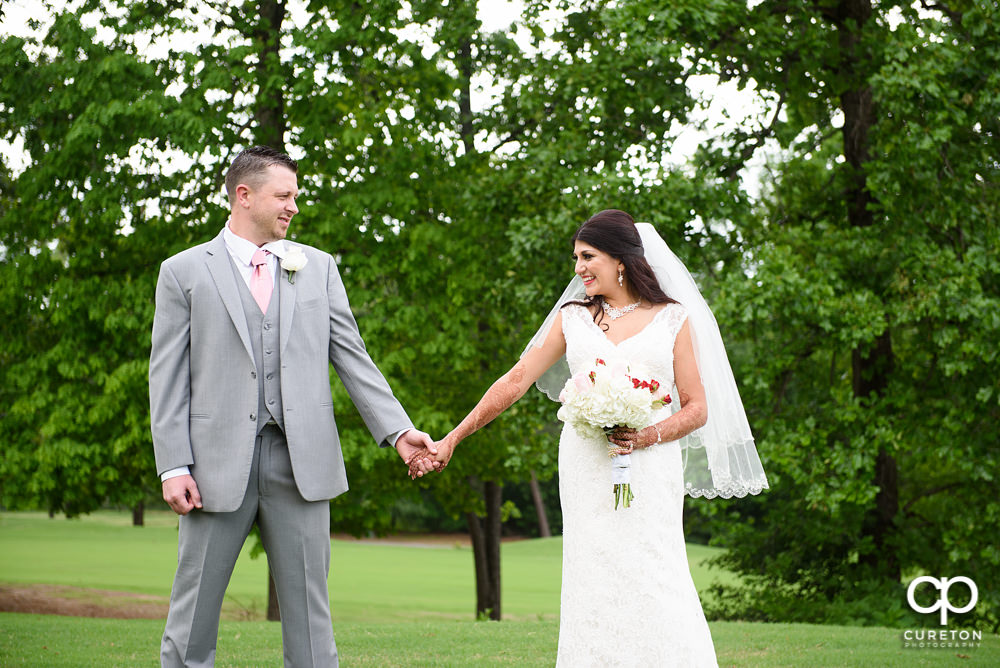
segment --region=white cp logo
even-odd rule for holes
[[[952,578],[945,577],[940,579],[928,576],[922,576],[914,579],[910,584],[907,591],[907,600],[910,607],[917,612],[927,614],[940,610],[941,625],[946,625],[948,612],[963,613],[970,611],[976,604],[978,600],[978,588],[970,578],[963,576]],[[930,583],[941,592],[941,598],[932,605],[928,607],[919,606],[916,602],[914,596],[915,588],[924,581]],[[967,585],[971,594],[970,602],[964,607],[960,608],[952,607],[948,595],[949,587],[958,581]]]

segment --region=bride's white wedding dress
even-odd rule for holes
[[[682,527],[684,488],[681,454],[677,442],[657,444],[631,454],[631,485],[635,496],[630,508],[614,510],[610,464],[604,439],[583,436],[568,424],[563,427],[559,448],[559,477],[563,522],[563,559],[558,666],[577,668],[582,666],[695,667],[717,666],[713,643],[689,570]],[[615,346],[595,323],[588,309],[574,304],[561,309],[570,371],[574,374],[591,367],[597,358],[621,359],[640,364],[670,390],[674,403],[657,411],[653,421],[659,421],[678,409],[673,370],[673,343],[686,318],[686,310],[680,304],[668,304],[639,333]]]

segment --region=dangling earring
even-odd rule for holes
[[[623,272],[621,268],[619,268],[618,277],[618,283],[621,288],[623,285]]]

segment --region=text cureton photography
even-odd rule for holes
[[[979,647],[982,639],[982,632],[978,630],[962,629],[937,630],[931,629],[908,629],[903,632],[903,644],[905,648],[944,648]]]
[[[942,627],[948,625],[948,613],[961,614],[972,611],[978,601],[978,588],[973,580],[964,576],[936,578],[929,576],[922,576],[913,579],[907,589],[907,602],[911,609],[919,613],[928,614],[939,612],[939,622]],[[982,633],[979,629],[906,629],[903,633],[903,648],[968,648],[979,647],[982,639]],[[953,605],[949,595],[951,586],[957,583],[968,588],[969,596],[968,601],[962,605]],[[917,590],[922,585],[928,585],[937,590],[939,597],[929,605],[922,605],[917,602]]]

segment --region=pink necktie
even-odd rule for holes
[[[269,252],[258,249],[254,254],[251,261],[253,268],[250,281],[250,290],[252,295],[259,306],[262,312],[266,313],[273,288],[273,283],[270,272],[268,268],[267,259]]]

